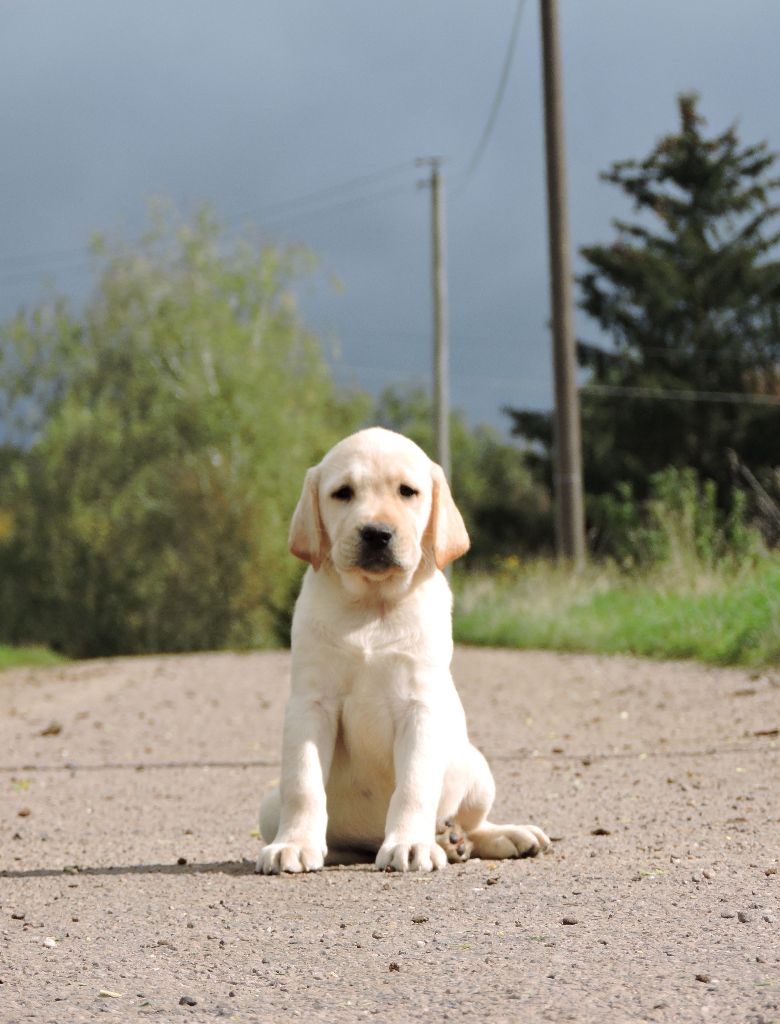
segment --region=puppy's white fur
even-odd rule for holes
[[[442,471],[409,438],[373,427],[344,439],[308,472],[290,530],[290,549],[310,563],[294,613],[292,636],[292,687],[284,725],[281,784],[266,795],[261,808],[261,832],[267,844],[261,851],[257,869],[264,873],[311,871],[321,868],[328,848],[371,851],[379,868],[430,870],[444,866],[447,857],[435,838],[437,820],[454,818],[473,843],[473,856],[495,858],[533,855],[550,844],[545,834],[535,826],[497,825],[486,820],[496,789],[484,756],[469,742],[463,709],[451,678],[451,594],[442,568],[466,551],[470,542]],[[366,529],[382,532],[383,540],[367,545]]]

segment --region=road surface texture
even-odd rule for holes
[[[289,655],[282,652],[105,660],[0,674],[0,854],[0,1022],[69,1022],[103,1020],[384,1021],[780,1022],[780,672],[723,670],[685,663],[652,663],[620,658],[458,649],[453,666],[475,741],[491,760],[498,786],[497,819],[540,824],[555,840],[551,853],[532,861],[470,862],[428,875],[380,874],[367,865],[339,866],[306,876],[260,877],[252,872],[260,841],[254,831],[261,789],[278,775],[281,724],[289,683]]]

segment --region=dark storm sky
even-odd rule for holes
[[[413,159],[434,153],[446,157],[453,400],[471,419],[505,425],[498,409],[508,403],[545,409],[551,401],[538,0],[526,0],[511,77],[490,144],[475,174],[464,176],[493,101],[515,11],[515,0],[400,2],[390,5],[299,0],[275,4],[242,0],[0,0],[0,315],[4,319],[41,296],[44,277],[79,303],[91,286],[84,248],[94,230],[140,234],[149,197],[165,195],[186,212],[207,200],[222,219],[259,225],[279,241],[305,241],[319,254],[324,272],[300,296],[308,320],[331,348],[337,377],[375,391],[388,384],[428,381],[430,360],[429,197]],[[615,159],[645,155],[657,137],[676,126],[675,94],[696,88],[713,132],[737,120],[745,143],[766,139],[780,149],[777,61],[780,2],[769,0],[561,0],[571,217],[574,247],[611,238],[610,218],[629,212],[614,188],[598,181],[598,172]],[[369,184],[338,189],[317,203],[280,203],[391,168]],[[579,334],[593,337],[593,328],[580,317]],[[344,289],[330,287],[329,275],[338,275]]]

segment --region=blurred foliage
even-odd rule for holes
[[[365,416],[366,402],[337,395],[317,341],[300,322],[290,285],[313,265],[308,253],[227,241],[206,212],[187,224],[160,207],[143,242],[128,249],[98,240],[93,249],[100,282],[82,314],[74,315],[60,299],[20,315],[0,333],[0,640],[9,643],[42,643],[74,656],[153,651],[180,651],[273,643],[284,621],[300,567],[287,553],[287,528],[306,468]]]
[[[553,544],[550,497],[547,488],[536,483],[526,463],[526,456],[520,448],[503,440],[497,431],[484,425],[471,428],[457,411],[450,415],[452,490],[469,532],[472,546],[462,565],[469,566],[488,566],[510,554],[549,551]],[[435,458],[431,399],[423,388],[402,392],[391,388],[380,395],[374,415],[378,424],[411,437],[430,457]]]
[[[765,557],[765,548],[760,530],[750,522],[746,492],[734,488],[729,498],[729,512],[719,509],[714,481],[700,479],[692,469],[670,467],[651,476],[648,496],[639,501],[629,483],[619,484],[612,493],[592,497],[589,501],[589,518],[592,523],[591,544],[596,554],[612,560],[623,570],[659,568],[691,579],[704,572],[742,568]]]

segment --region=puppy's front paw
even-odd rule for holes
[[[275,842],[268,845],[261,850],[256,867],[256,872],[264,874],[297,873],[315,871],[323,869],[325,850],[314,846],[300,845],[293,843]]]
[[[438,870],[446,865],[447,861],[446,855],[440,846],[426,842],[396,843],[391,841],[383,844],[377,855],[375,863],[378,870],[409,871],[427,871]]]
[[[444,851],[450,863],[462,863],[469,859],[473,849],[473,844],[466,833],[455,819],[450,818],[437,822],[436,831],[436,842]]]

